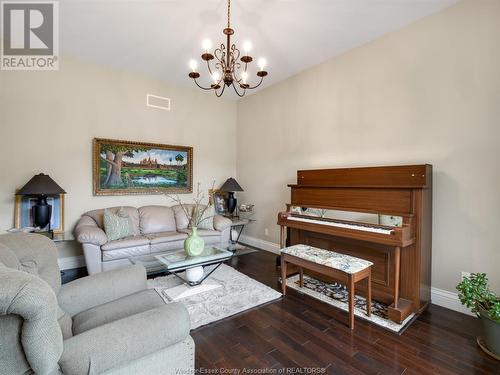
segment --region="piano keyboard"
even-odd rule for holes
[[[351,224],[337,222],[325,221],[315,219],[311,219],[299,217],[290,216],[286,219],[291,220],[298,221],[315,224],[337,227],[355,230],[370,232],[382,234],[387,234],[387,235],[391,234],[395,231],[393,230],[374,227],[366,226]]]

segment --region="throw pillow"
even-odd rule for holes
[[[104,229],[107,236],[110,241],[112,241],[127,237],[134,235],[133,227],[131,218],[128,215],[123,208],[120,208],[116,214],[114,214],[106,209],[104,211]]]
[[[198,226],[199,230],[200,229],[214,230],[213,221],[215,213],[213,204],[212,206],[211,204],[204,212],[202,216],[200,224]]]

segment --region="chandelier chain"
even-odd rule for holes
[[[227,14],[228,20],[228,24],[227,26],[229,29],[230,25],[230,7],[231,3],[230,5],[231,0],[228,0],[228,10]]]

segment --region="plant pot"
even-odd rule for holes
[[[500,357],[500,323],[495,321],[490,318],[486,310],[485,310],[480,306],[478,306],[478,309],[482,325],[482,329],[483,331],[482,336],[485,345],[489,351],[493,353],[496,357]]]
[[[189,256],[193,257],[198,256],[203,252],[204,248],[204,240],[200,237],[198,236],[196,227],[192,227],[191,233],[189,235],[184,242],[184,249],[188,256]]]

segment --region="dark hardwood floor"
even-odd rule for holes
[[[196,366],[200,373],[244,373],[243,368],[261,371],[253,373],[300,374],[313,373],[348,374],[500,374],[500,362],[490,358],[477,347],[475,338],[479,331],[479,320],[432,304],[401,336],[356,318],[355,330],[351,332],[346,325],[347,313],[291,290],[285,298],[256,308],[218,322],[193,330],[192,335],[196,343]],[[273,288],[278,288],[274,254],[259,252],[233,258],[230,264],[241,272]]]

